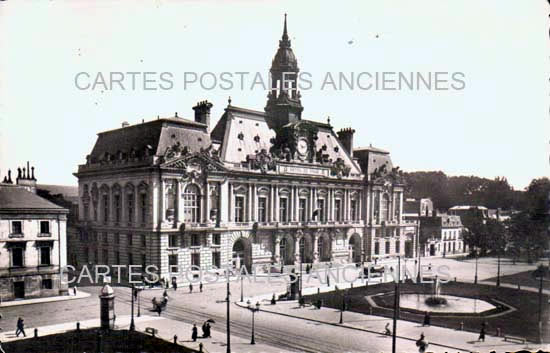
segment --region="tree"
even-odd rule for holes
[[[527,211],[523,211],[512,216],[510,224],[510,231],[513,244],[526,251],[528,263],[531,263],[538,258],[542,249],[546,248],[548,236],[547,228],[544,223],[534,218],[532,214]]]

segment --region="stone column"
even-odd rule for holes
[[[230,182],[228,185],[228,194],[229,218],[228,222],[234,222],[234,205],[233,186]]]
[[[274,249],[274,257],[273,259],[274,263],[279,263],[280,261],[280,246],[281,238],[280,234],[276,234],[275,236]]]
[[[333,221],[335,220],[334,211],[334,203],[335,195],[334,190],[333,188],[329,188],[328,191],[328,206],[327,204],[328,210],[328,215],[327,220],[329,221]]]
[[[293,216],[294,214],[293,221],[295,221],[295,222],[299,220],[299,193],[298,186],[294,186],[294,209]]]
[[[254,222],[258,221],[258,197],[257,193],[258,187],[258,185],[254,184],[252,189],[253,195],[253,210],[252,214],[253,216],[252,221]]]
[[[160,181],[160,191],[159,210],[159,223],[161,223],[165,221],[165,206],[166,208],[165,202],[166,204],[165,195],[166,190],[165,187],[165,180],[161,178]]]
[[[312,221],[313,213],[315,206],[313,202],[313,193],[314,195],[313,187],[310,187],[309,208],[308,206],[308,219]]]
[[[279,221],[279,198],[278,185],[275,185],[274,188],[275,188],[274,195],[274,206],[275,204],[274,211],[274,221],[277,222]]]
[[[210,185],[208,181],[206,181],[205,186],[205,191],[204,195],[205,199],[204,205],[205,203],[204,210],[204,215],[203,220],[204,218],[204,223],[210,223],[210,211],[211,207],[210,192]]]
[[[175,197],[176,203],[176,208],[175,213],[176,223],[179,224],[183,219],[183,203],[182,192],[183,188],[182,186],[182,182],[178,180],[175,181],[176,185]]]
[[[300,261],[300,248],[299,244],[300,238],[297,234],[295,237],[295,263],[301,262]]]
[[[249,184],[248,186],[247,205],[247,210],[246,221],[248,222],[252,221],[252,205],[253,201],[252,188],[252,184]]]
[[[318,233],[314,233],[313,236],[313,263],[317,263],[319,261],[319,257],[320,255],[318,252],[318,243],[319,235]]]
[[[274,220],[273,214],[274,206],[274,189],[273,185],[270,185],[270,194],[268,202],[268,220],[269,222],[273,222]]]

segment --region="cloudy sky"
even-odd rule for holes
[[[0,172],[3,177],[8,168],[14,169],[28,160],[36,167],[36,175],[41,183],[77,185],[73,174],[93,147],[97,132],[117,128],[124,120],[132,124],[162,116],[193,117],[192,107],[197,101],[207,99],[213,103],[213,121],[218,121],[230,95],[234,105],[263,111],[267,94],[258,84],[251,90],[252,78],[257,72],[266,78],[282,32],[283,14],[288,12],[288,29],[301,71],[310,74],[311,88],[302,90],[303,118],[325,121],[329,115],[334,128],[353,127],[356,131],[355,146],[373,145],[391,151],[394,163],[405,170],[441,170],[451,175],[505,176],[516,189],[523,189],[534,177],[549,176],[549,69],[548,4],[545,0],[379,1],[335,2],[277,1],[57,1],[0,1]],[[463,73],[465,86],[463,90],[377,90],[373,89],[321,87],[328,72],[335,76],[341,73],[348,78],[361,73],[394,72],[427,74],[438,72]],[[242,79],[234,73],[230,90],[220,86],[219,78],[222,72],[248,72]],[[116,83],[110,88],[108,79],[111,72],[124,72],[123,89]],[[144,90],[143,74],[135,75],[135,88],[128,72],[149,72]],[[192,72],[205,81],[186,84]],[[100,83],[93,87],[98,75],[106,79],[107,88]],[[160,79],[160,73],[166,73],[170,85]]]

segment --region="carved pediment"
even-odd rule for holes
[[[371,175],[373,183],[379,185],[384,185],[387,189],[388,185],[400,184],[405,184],[405,178],[402,171],[397,167],[393,168],[390,170],[387,169],[386,165],[382,165],[382,166],[376,169]]]

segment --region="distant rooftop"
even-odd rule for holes
[[[0,212],[3,211],[27,210],[38,211],[42,210],[47,211],[62,212],[67,210],[19,186],[7,184],[0,184]]]

